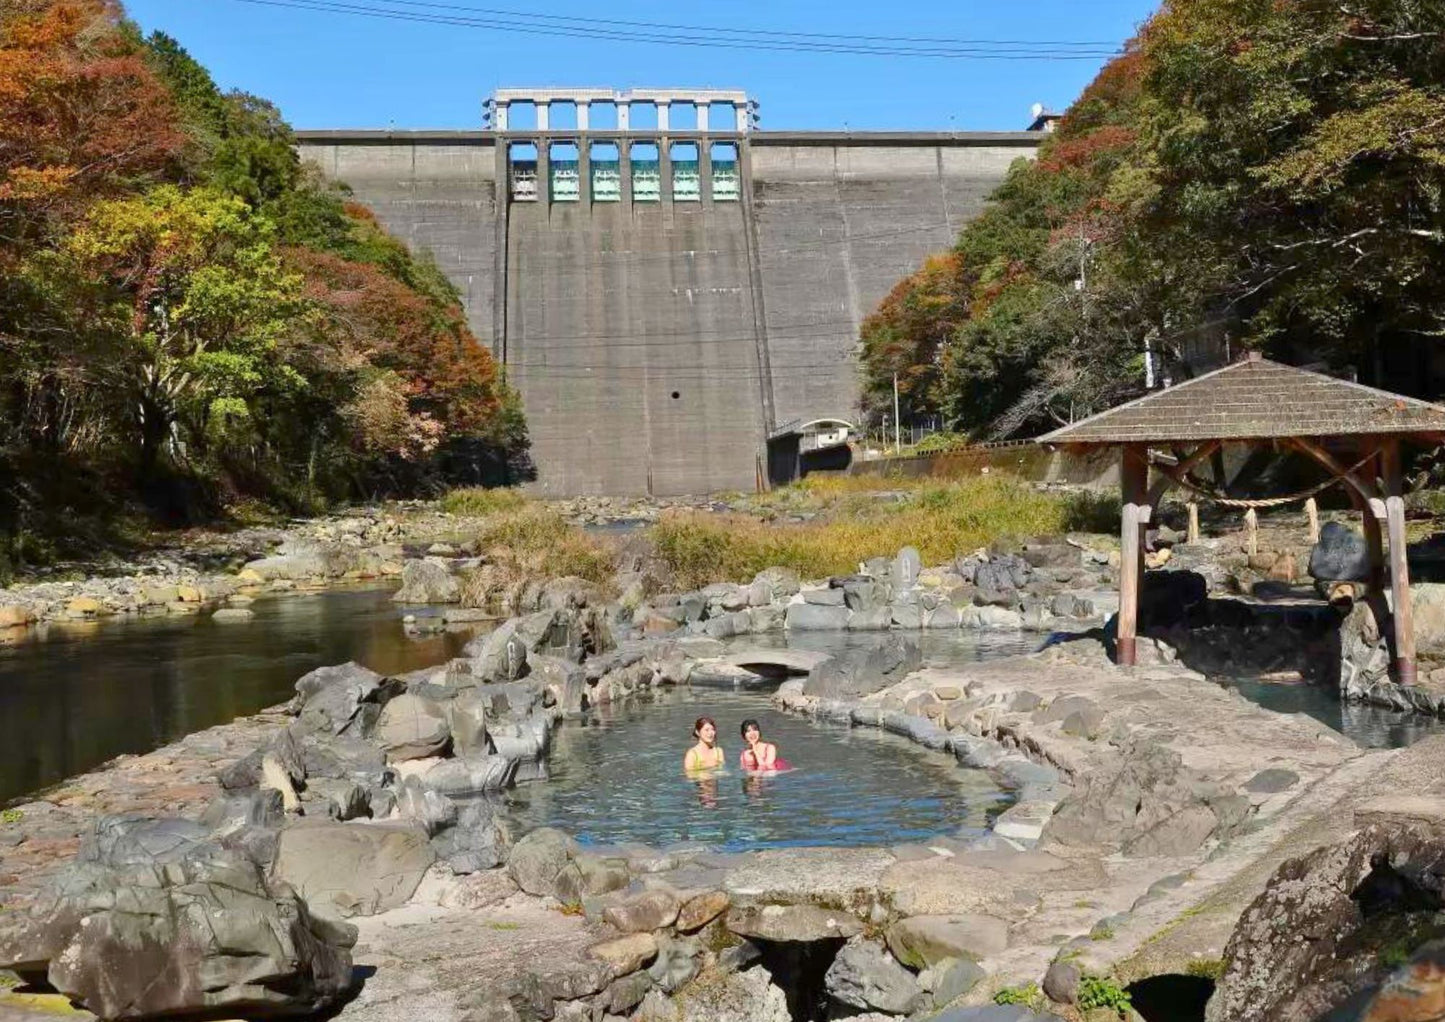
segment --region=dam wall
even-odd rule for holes
[[[347,187],[414,251],[429,254],[461,291],[472,330],[491,348],[523,395],[542,495],[701,493],[754,488],[767,433],[788,421],[828,417],[857,422],[859,390],[854,356],[861,319],[928,254],[948,248],[1016,158],[1031,156],[1042,135],[1034,132],[970,133],[652,132],[406,132],[315,131],[298,133],[301,156]],[[598,142],[622,155],[606,182],[588,162]],[[577,156],[558,177],[548,158],[558,140],[570,140]],[[678,141],[696,146],[698,162],[674,165],[669,155]],[[638,142],[656,145],[657,165],[631,164]],[[728,165],[712,163],[719,142],[733,154]],[[651,193],[640,175],[650,170],[661,184]]]

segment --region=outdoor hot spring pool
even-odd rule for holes
[[[543,825],[560,827],[585,844],[643,843],[655,847],[687,842],[725,851],[788,846],[877,846],[948,836],[972,837],[984,833],[990,815],[1008,802],[986,772],[960,768],[951,755],[930,751],[876,729],[819,724],[773,709],[765,695],[672,691],[590,714],[585,720],[565,723],[553,734],[549,782],[522,784],[507,793],[508,814],[521,830]],[[707,715],[717,722],[728,768],[706,778],[688,778],[680,767],[696,717]],[[752,717],[796,769],[773,775],[749,775],[737,769],[740,722]]]

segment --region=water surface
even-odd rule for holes
[[[1445,721],[1431,716],[1363,704],[1342,702],[1334,692],[1319,686],[1305,683],[1285,684],[1245,680],[1223,680],[1223,684],[1266,709],[1283,713],[1303,713],[1341,733],[1364,748],[1395,748],[1406,747],[1423,738],[1445,731]]]
[[[296,678],[318,666],[355,660],[381,673],[398,673],[444,661],[459,653],[470,632],[455,632],[408,638],[388,588],[262,598],[251,606],[256,618],[247,623],[218,623],[205,616],[118,619],[78,626],[46,625],[16,645],[0,647],[0,804],[94,767],[122,753],[142,753],[194,732],[259,710],[290,698]]]
[[[945,835],[974,836],[985,832],[989,814],[1007,801],[985,772],[960,768],[951,755],[933,752],[876,729],[814,723],[773,709],[764,694],[676,689],[618,707],[599,708],[580,722],[566,722],[554,732],[549,782],[524,784],[509,792],[510,814],[522,830],[545,825],[561,827],[585,844],[643,843],[655,846],[694,841],[721,850],[818,845],[866,846],[918,841]],[[749,775],[738,769],[740,722],[749,717],[759,720],[764,735],[796,769],[777,775]],[[681,768],[696,718],[707,714],[716,720],[727,767],[704,778],[689,778]]]

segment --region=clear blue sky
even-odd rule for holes
[[[594,38],[567,38],[367,18],[222,0],[125,0],[129,13],[146,31],[161,29],[174,36],[214,74],[221,87],[243,89],[274,101],[297,128],[480,128],[481,102],[497,86],[708,87],[745,89],[761,103],[762,128],[785,129],[1008,130],[1026,127],[1033,102],[1062,110],[1092,78],[1103,60],[978,60],[781,52],[662,45]],[[578,0],[546,0],[532,7],[515,0],[446,0],[451,8],[497,6],[537,14],[850,35],[1001,40],[1123,41],[1157,5],[1157,0],[1034,0],[1030,3],[966,0],[904,5],[853,0],[724,0],[708,5],[642,0],[615,0],[607,6]]]

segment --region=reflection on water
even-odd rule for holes
[[[600,708],[581,722],[565,722],[554,734],[549,783],[520,785],[507,796],[520,831],[543,825],[559,826],[590,844],[696,842],[724,850],[809,845],[878,845],[921,840],[957,832],[970,836],[984,832],[987,812],[1005,799],[985,772],[959,768],[951,755],[932,752],[874,729],[815,724],[773,709],[764,695],[673,690],[617,707]],[[764,734],[795,767],[784,773],[749,775],[738,769],[740,721],[748,717],[759,719]],[[717,720],[726,769],[691,779],[680,769],[696,717],[707,715]]]
[[[248,623],[220,624],[205,616],[119,620],[81,630],[56,625],[15,646],[0,647],[0,803],[89,769],[121,753],[142,753],[195,731],[254,712],[290,697],[295,679],[317,666],[355,660],[383,673],[400,673],[455,657],[471,633],[443,633],[412,640],[405,635],[389,589],[365,589],[258,600],[251,608],[257,616]]]
[[[1243,680],[1222,680],[1223,684],[1238,691],[1241,695],[1267,709],[1284,713],[1303,713],[1338,731],[1364,748],[1398,748],[1408,746],[1425,737],[1445,731],[1445,721],[1425,715],[1395,711],[1380,707],[1340,701],[1335,693],[1319,686],[1304,683],[1282,684]]]

